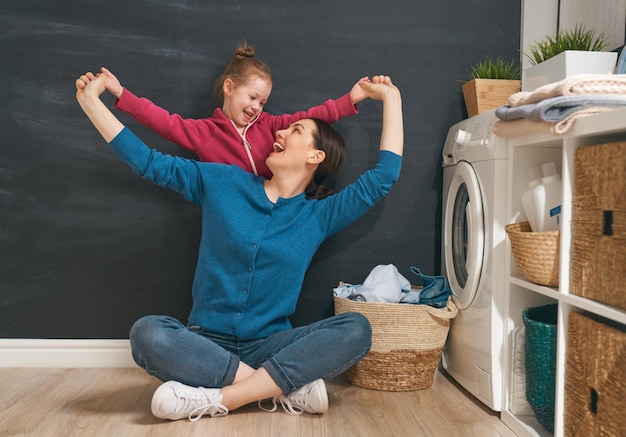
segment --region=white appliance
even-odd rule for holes
[[[505,219],[507,175],[507,139],[495,136],[491,129],[497,120],[494,110],[461,121],[450,128],[443,149],[442,273],[448,278],[454,301],[459,309],[458,315],[452,321],[448,339],[442,357],[442,367],[467,390],[493,410],[500,411],[502,407],[503,389],[504,294],[505,280]]]

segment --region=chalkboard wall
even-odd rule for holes
[[[267,111],[274,113],[293,112],[345,94],[362,75],[389,74],[402,91],[405,116],[405,158],[401,178],[388,197],[363,218],[324,243],[310,267],[293,322],[296,326],[332,314],[332,289],[341,280],[359,284],[376,265],[393,263],[408,278],[419,283],[408,268],[414,264],[428,274],[440,273],[441,149],[449,126],[466,117],[460,83],[468,66],[488,54],[518,57],[521,1],[483,0],[343,0],[273,1],[117,0],[95,1],[59,0],[0,0],[0,338],[126,338],[133,321],[146,314],[169,314],[186,321],[200,229],[200,211],[175,194],[137,178],[108,148],[76,104],[74,81],[83,72],[108,66],[131,91],[185,117],[204,118],[215,108],[210,88],[240,42],[246,39],[271,66],[276,80]],[[349,144],[349,163],[333,185],[338,190],[374,163],[380,137],[380,102],[364,101],[359,114],[335,124]],[[117,111],[120,118],[151,146],[170,153],[193,157]]]

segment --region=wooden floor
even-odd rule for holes
[[[255,405],[250,405],[219,418],[205,417],[194,423],[184,420],[163,422],[150,414],[150,398],[160,382],[139,368],[117,369],[0,368],[0,436],[68,437],[73,436],[98,437],[173,436],[284,437],[313,436],[317,437],[452,436],[515,436],[499,419],[498,415],[471,398],[447,376],[437,372],[433,385],[426,389],[410,392],[391,392],[367,390],[350,385],[342,375],[327,382],[330,406],[327,414],[292,417],[281,412],[265,413]]]

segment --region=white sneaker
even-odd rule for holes
[[[326,388],[323,379],[318,379],[285,396],[283,395],[272,398],[273,407],[268,409],[262,406],[262,401],[258,401],[259,408],[267,412],[276,412],[279,403],[288,414],[296,416],[306,412],[312,414],[322,414],[328,410],[328,398]]]
[[[227,415],[229,411],[222,403],[222,396],[219,389],[208,389],[201,387],[191,387],[175,381],[168,381],[161,385],[154,393],[151,404],[151,409],[154,416],[164,419],[177,420],[187,417],[191,421],[196,421],[206,414],[212,417],[223,416]]]

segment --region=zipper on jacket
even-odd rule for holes
[[[235,124],[232,120],[230,120],[233,126],[237,132],[240,136],[250,163],[254,175],[258,176],[258,172],[251,152],[253,146],[246,140],[245,134],[252,123],[254,123],[258,118],[258,114],[257,117],[247,125],[244,129],[243,133],[240,133]]]
[[[252,146],[251,145],[243,135],[242,134],[242,138],[246,152],[248,156],[253,171],[256,176],[258,176],[258,174],[256,166],[253,157],[251,153]]]

